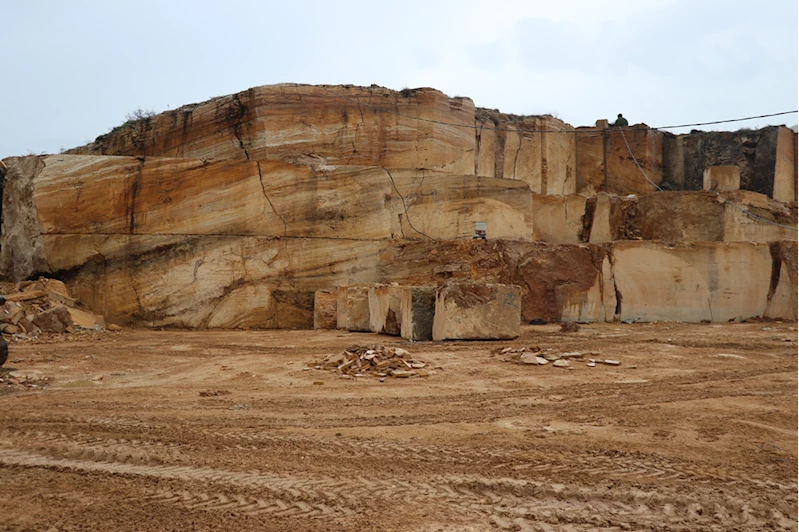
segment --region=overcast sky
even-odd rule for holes
[[[398,90],[426,86],[454,95],[471,97],[476,105],[516,114],[551,113],[577,127],[622,112],[633,123],[643,122],[653,126],[699,122],[787,111],[797,109],[797,0],[482,0],[326,1],[164,0],[0,0],[0,66],[0,157],[57,151],[83,144],[125,121],[126,114],[139,108],[158,112],[260,85],[282,83],[379,85]],[[705,129],[728,129],[798,123],[796,114]]]

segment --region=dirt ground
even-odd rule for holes
[[[797,530],[797,340],[796,323],[698,324],[588,324],[575,333],[562,333],[557,325],[527,326],[518,340],[502,342],[409,343],[394,337],[336,331],[129,331],[12,343],[0,386],[0,529],[45,531],[100,530],[438,531]],[[429,376],[403,379],[368,377],[342,378],[332,371],[309,368],[307,363],[364,342],[403,347],[428,364]],[[622,365],[587,367],[585,359],[572,361],[572,369],[511,363],[500,348],[540,346],[542,353],[585,352],[587,357],[620,360]],[[39,380],[32,387],[8,383],[10,367]]]

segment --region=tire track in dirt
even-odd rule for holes
[[[145,504],[176,504],[191,510],[234,511],[250,515],[269,514],[277,517],[318,518],[353,515],[376,510],[381,505],[400,501],[435,507],[443,507],[481,516],[497,524],[510,523],[510,529],[518,527],[520,522],[563,521],[575,524],[620,526],[625,523],[648,528],[657,524],[662,530],[681,529],[685,524],[750,525],[764,526],[778,522],[782,514],[768,505],[715,494],[713,489],[687,494],[664,494],[636,489],[618,489],[604,492],[595,489],[508,478],[491,478],[483,476],[433,476],[422,480],[414,479],[349,476],[345,479],[322,477],[239,472],[187,466],[159,465],[143,465],[86,459],[55,458],[13,449],[0,449],[0,463],[16,466],[74,470],[91,473],[142,477],[202,484],[205,489],[162,489],[151,491],[145,499]],[[251,495],[251,489],[268,496]]]
[[[107,438],[74,432],[69,435],[42,431],[19,431],[7,430],[0,432],[0,439],[54,456],[77,458],[93,458],[152,465],[180,461],[180,455],[212,449],[216,451],[263,451],[291,449],[295,452],[300,450],[304,456],[326,459],[334,457],[350,460],[383,460],[388,456],[401,456],[406,464],[424,463],[457,465],[471,468],[476,464],[488,466],[494,470],[519,475],[535,474],[537,478],[558,477],[566,474],[629,481],[693,483],[710,482],[786,492],[797,491],[797,483],[779,483],[768,477],[740,476],[719,473],[708,467],[641,453],[629,454],[614,452],[612,456],[558,449],[556,461],[550,456],[539,458],[529,457],[530,453],[520,449],[447,446],[430,445],[374,439],[329,438],[300,435],[273,434],[262,431],[214,429],[203,427],[186,434],[180,433],[181,442],[140,438]]]

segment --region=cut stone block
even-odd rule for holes
[[[402,287],[379,284],[369,288],[369,296],[368,294],[370,321],[370,327],[372,332],[400,336],[402,319],[401,312]]]
[[[713,166],[705,168],[703,176],[703,190],[729,191],[739,190],[741,185],[741,173],[739,167],[735,166]]]
[[[521,290],[519,286],[476,282],[449,282],[437,290],[433,328],[433,341],[452,339],[510,339],[518,337],[520,333],[521,311]]]
[[[403,287],[401,303],[401,337],[411,341],[430,341],[433,337],[433,324],[435,312],[436,292],[436,287]]]
[[[369,286],[342,286],[338,288],[337,299],[337,328],[350,331],[365,332],[370,332],[369,291]]]
[[[592,243],[604,243],[614,241],[614,233],[611,227],[611,199],[609,195],[605,193],[601,193],[596,196],[596,200],[593,214],[589,242]]]
[[[535,240],[556,243],[578,243],[582,241],[581,236],[583,229],[583,218],[585,214],[586,197],[576,194],[564,196],[534,194],[532,202],[533,214],[533,227]]]
[[[568,296],[562,307],[561,320],[565,321],[581,322],[614,321],[617,303],[613,273],[610,256],[604,256],[602,263],[601,273],[596,278],[594,285],[586,291],[575,291]]]
[[[605,173],[604,191],[623,196],[630,194],[641,194],[653,192],[657,189],[650,181],[659,185],[663,179],[663,142],[664,134],[657,130],[649,129],[644,123],[626,128],[610,127],[604,131],[604,143]],[[631,152],[638,164],[633,163]],[[642,174],[642,170],[647,176],[648,180]]]
[[[616,242],[613,251],[613,271],[616,287],[621,297],[621,320],[645,321],[724,322],[730,320],[740,320],[764,315],[772,280],[772,259],[769,244],[743,243],[700,242],[670,246],[652,242]]]
[[[712,193],[699,191],[693,192],[661,192],[640,196],[634,217],[626,219],[628,233],[637,234],[645,240],[659,240],[669,243],[715,241],[740,242],[768,242],[797,239],[797,232],[774,224],[796,227],[796,215],[794,210],[759,193],[748,191],[728,191],[722,194],[723,199]],[[745,209],[763,220],[748,215],[741,209]]]
[[[337,329],[337,312],[338,290],[317,290],[314,294],[314,329]]]

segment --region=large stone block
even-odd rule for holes
[[[576,129],[577,187],[577,193],[592,194],[605,190],[605,139],[604,128],[598,127],[581,127]]]
[[[444,240],[449,240],[472,237],[474,221],[487,223],[489,239],[533,240],[533,226],[532,193],[524,181],[470,176],[454,176],[418,174],[407,176],[401,172],[392,172],[397,188],[402,193],[402,200],[392,210],[393,223],[391,233],[397,237],[412,238],[422,238],[429,237]]]
[[[151,158],[141,161],[131,157],[103,157],[59,155],[42,157],[43,169],[32,175],[15,175],[19,179],[33,181],[32,198],[36,208],[30,215],[36,215],[43,234],[111,234],[246,235],[279,237],[390,238],[394,211],[403,212],[389,178],[383,169],[353,166],[330,168],[321,173],[308,166],[272,161],[245,161]],[[394,194],[394,201],[385,202]]]
[[[797,240],[797,232],[789,227],[796,227],[796,209],[775,201],[762,194],[746,191],[728,191],[719,196],[712,192],[661,192],[639,196],[637,206],[625,220],[624,233],[637,235],[646,240],[657,240],[669,243],[711,241],[742,242],[769,242],[781,240]]]
[[[584,218],[586,211],[586,197],[574,194],[566,196],[546,195],[535,194],[532,199],[533,225],[535,240],[556,243],[578,243],[583,240]]]
[[[740,189],[741,178],[740,169],[736,166],[712,166],[705,169],[703,175],[703,190],[728,191],[734,191]]]
[[[797,242],[776,242],[771,244],[772,268],[771,283],[766,308],[764,312],[765,317],[775,319],[797,320]]]
[[[650,129],[642,123],[641,127],[619,128],[612,127],[604,130],[605,138],[605,191],[620,195],[652,193],[656,188],[650,181],[659,185],[663,178],[663,134],[659,131]],[[646,176],[642,175],[642,169]]]
[[[616,287],[621,297],[620,320],[701,322],[699,321],[724,322],[764,315],[772,278],[772,259],[768,244],[703,242],[670,246],[649,242],[616,242],[613,251],[613,270]]]
[[[523,180],[536,193],[565,195],[575,193],[577,185],[576,156],[576,141],[573,127],[551,116],[520,116],[507,115],[484,109],[477,109],[476,117],[477,152],[475,173],[484,176]]]
[[[615,281],[610,256],[605,256],[602,261],[600,273],[595,277],[594,284],[586,290],[572,292],[567,295],[561,309],[560,319],[564,321],[594,322],[601,321],[610,322],[617,318],[618,304]]]
[[[314,314],[313,329],[337,329],[337,312],[338,290],[325,289],[315,291],[314,296]]]
[[[436,287],[403,287],[401,303],[401,337],[411,341],[432,341],[433,324],[435,312],[436,292]]]
[[[368,298],[370,321],[370,330],[373,332],[398,336],[401,330],[402,320],[401,306],[403,287],[388,285],[378,284],[369,288]]]
[[[340,286],[338,290],[337,299],[337,324],[338,328],[356,332],[369,332],[371,329],[369,303],[369,286]]]
[[[452,282],[444,285],[438,289],[436,296],[436,304],[433,328],[433,340],[438,341],[450,339],[474,340],[481,339],[510,339],[518,337],[520,333],[521,311],[521,290],[518,286],[476,282]]]

